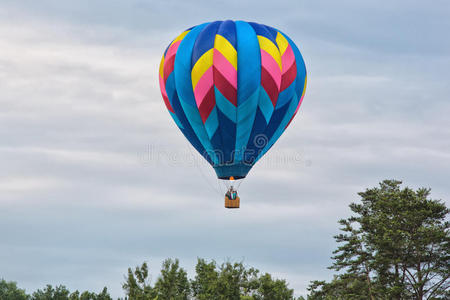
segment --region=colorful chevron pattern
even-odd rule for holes
[[[300,52],[296,46],[286,35],[271,27],[255,23],[228,20],[202,24],[186,30],[170,43],[161,60],[159,71],[160,88],[164,102],[176,124],[191,143],[213,166],[219,178],[225,179],[231,177],[244,178],[256,161],[262,157],[281,135],[291,122],[302,102],[306,86],[306,68]]]

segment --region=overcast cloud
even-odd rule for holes
[[[149,260],[155,278],[163,258],[176,257],[191,274],[197,258],[242,260],[247,264],[287,279],[298,295],[304,294],[310,280],[331,278],[330,257],[335,245],[332,237],[337,231],[337,220],[350,214],[347,204],[358,199],[357,193],[387,178],[397,178],[412,187],[431,186],[433,198],[449,200],[450,142],[450,38],[450,2],[433,0],[433,5],[420,1],[137,1],[60,1],[56,0],[28,1],[2,0],[0,8],[0,277],[16,281],[28,291],[50,284],[63,284],[72,289],[100,290],[105,284],[114,296],[122,296],[121,284],[127,268]],[[160,56],[169,42],[185,28],[214,19],[244,19],[271,25],[290,35],[302,51],[308,71],[308,84],[304,103],[295,120],[267,157],[255,166],[241,188],[241,210],[225,211],[214,173],[189,146],[170,118],[159,93],[157,73]]]

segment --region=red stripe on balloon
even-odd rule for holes
[[[163,96],[164,101],[167,108],[170,112],[174,113],[174,109],[173,109],[167,96]]]
[[[173,72],[174,68],[174,63],[176,54],[181,41],[177,41],[170,46],[165,55],[164,70],[163,69],[164,82],[166,82],[169,75]]]
[[[297,69],[296,62],[294,61],[290,68],[282,75],[281,87],[280,91],[282,91],[289,87],[295,79],[297,75]]]
[[[165,104],[167,108],[169,111],[174,113],[173,107],[171,105],[166,92],[165,85],[164,81],[161,76],[159,76],[159,80],[161,93]]]
[[[203,123],[205,123],[213,109],[215,105],[214,87],[211,87],[211,88],[206,94],[201,103],[199,107],[199,112]]]
[[[225,98],[231,103],[235,106],[237,106],[237,91],[233,85],[228,81],[218,69],[214,67],[214,84],[216,87]]]
[[[175,55],[172,55],[171,57],[165,60],[164,65],[163,75],[164,77],[164,82],[167,82],[167,80],[169,76],[173,71],[174,69]]]
[[[283,55],[282,56],[282,65],[283,73],[285,73],[288,68],[295,62],[295,55],[290,45],[288,45]]]
[[[264,89],[268,95],[274,107],[275,107],[279,93],[278,87],[276,83],[268,71],[263,67],[261,69],[261,84]]]
[[[237,72],[233,65],[228,60],[221,52],[214,48],[213,64],[215,68],[221,72],[222,76],[235,88],[237,88]]]

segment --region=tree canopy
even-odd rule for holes
[[[226,262],[219,265],[214,261],[209,261],[199,258],[195,269],[196,273],[194,279],[189,279],[186,271],[180,265],[178,259],[166,259],[163,263],[159,274],[153,285],[147,262],[134,268],[129,268],[122,286],[125,293],[125,300],[258,300],[294,300],[294,291],[288,287],[288,283],[284,280],[273,278],[271,274],[265,273],[260,275],[260,271],[251,267],[247,267],[241,262]],[[44,289],[39,289],[30,295],[26,294],[25,290],[18,288],[15,282],[8,282],[0,280],[0,300],[113,300],[105,287],[100,293],[75,291],[71,292],[64,286],[60,285],[55,287],[48,285]]]
[[[401,188],[401,181],[385,180],[379,186],[360,193],[361,203],[351,203],[350,208],[354,215],[339,221],[341,233],[334,237],[339,246],[333,253],[333,265],[329,268],[337,272],[332,282],[313,281],[309,287],[310,293],[309,300],[327,299],[450,299],[449,283],[450,269],[450,250],[449,223],[446,219],[449,210],[442,201],[429,199],[430,189],[422,188],[415,190],[408,188]]]
[[[196,273],[194,279],[188,280],[186,271],[179,266],[179,261],[169,259],[163,262],[161,273],[152,287],[149,278],[148,264],[144,263],[133,270],[129,269],[126,281],[123,285],[126,295],[129,299],[146,300],[186,300],[190,299],[203,300],[294,300],[294,291],[289,288],[286,280],[275,279],[268,273],[260,275],[260,271],[254,268],[247,267],[241,262],[226,262],[219,265],[214,261],[209,261],[199,258],[195,269]]]

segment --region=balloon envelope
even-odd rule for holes
[[[268,26],[249,22],[228,20],[205,23],[186,30],[173,40],[165,51],[161,61],[159,72],[160,88],[166,106],[175,122],[184,135],[195,148],[214,168],[218,177],[222,179],[228,179],[232,176],[237,179],[245,177],[251,168],[270,148],[286,129],[301,105],[306,87],[306,68],[302,57],[297,47],[288,36],[278,30]]]

